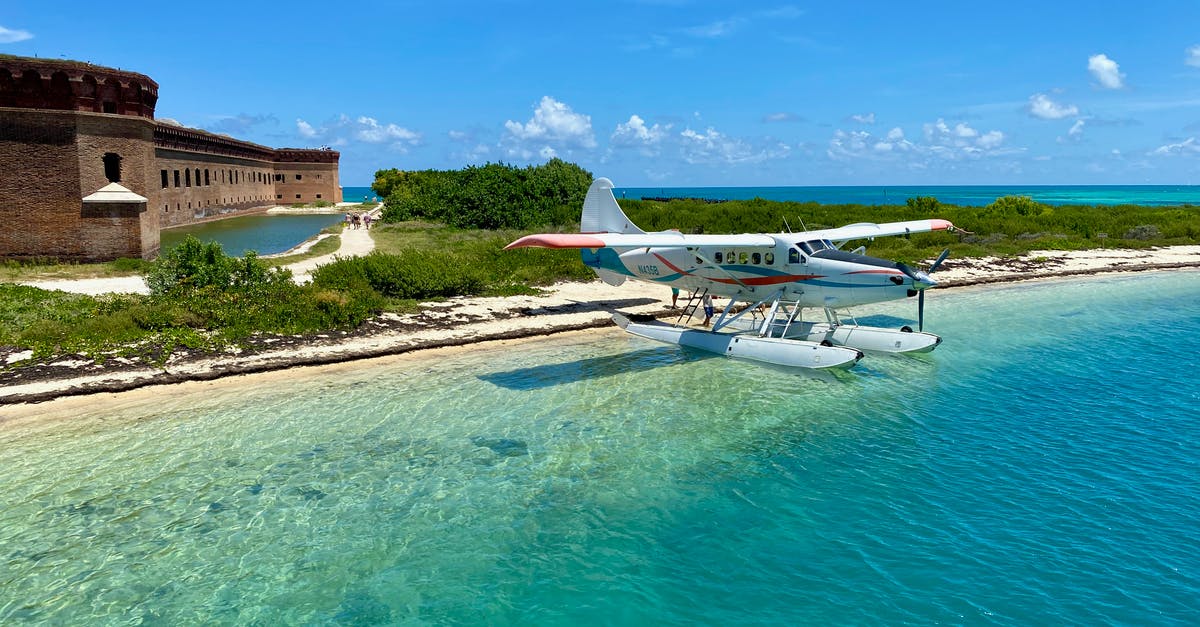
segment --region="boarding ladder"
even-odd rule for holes
[[[685,303],[683,310],[675,322],[674,326],[680,326],[685,319],[690,321],[699,307],[700,307],[703,301],[703,297],[708,293],[709,289],[705,288],[702,290],[693,290]]]
[[[773,301],[769,310],[765,315],[759,330],[759,336],[764,337],[770,337],[785,338],[793,323],[800,321],[801,308],[798,300],[784,300],[780,298]]]

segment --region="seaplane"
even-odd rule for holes
[[[612,319],[627,332],[645,338],[739,358],[783,366],[819,369],[847,369],[864,357],[864,351],[884,353],[918,353],[931,351],[941,343],[941,337],[924,331],[924,291],[937,285],[930,275],[946,259],[948,248],[925,270],[865,255],[865,247],[842,251],[847,242],[923,232],[959,230],[946,219],[926,219],[879,224],[858,223],[831,229],[769,234],[684,234],[678,231],[644,232],[625,215],[612,193],[613,183],[607,178],[597,178],[588,189],[582,209],[580,233],[529,234],[509,244],[505,250],[529,247],[581,250],[582,260],[606,283],[616,286],[633,279],[690,291],[690,296],[677,322],[635,321],[617,312]],[[859,325],[856,319],[838,313],[846,308],[917,296],[918,327],[885,328]],[[679,322],[691,318],[701,303],[711,303],[712,296],[730,299],[715,324],[701,329]],[[823,311],[823,319],[804,320],[804,309]]]

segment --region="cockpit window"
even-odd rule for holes
[[[801,242],[797,245],[805,252],[811,254],[823,250],[835,248],[829,240],[812,240],[805,242]]]

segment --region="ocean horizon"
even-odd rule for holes
[[[859,204],[870,205],[905,204],[908,198],[933,197],[943,203],[964,206],[985,206],[1004,196],[1028,196],[1038,202],[1053,205],[1077,204],[1084,205],[1109,205],[1132,204],[1148,206],[1175,206],[1200,204],[1200,185],[966,185],[922,186],[898,185],[894,186],[808,186],[616,187],[613,192],[617,198],[701,198],[715,200],[743,200],[757,198],[776,201],[813,202],[824,204]],[[349,202],[378,196],[369,186],[343,186],[343,199]]]

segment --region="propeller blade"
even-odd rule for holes
[[[918,292],[918,330],[919,332],[923,331],[924,308],[925,300],[925,289]]]
[[[935,262],[930,266],[926,272],[930,274],[936,270],[948,256],[950,252],[948,248],[944,249]]]

